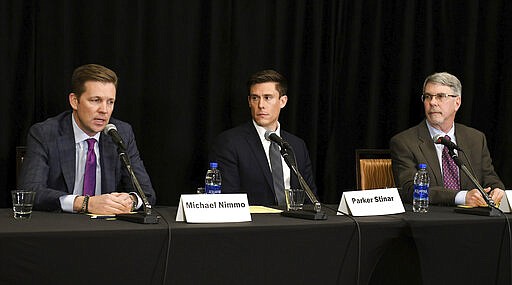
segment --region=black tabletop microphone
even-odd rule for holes
[[[124,152],[125,152],[127,148],[126,147],[124,143],[122,138],[118,132],[116,126],[113,124],[107,124],[104,130],[102,131],[106,134],[112,137],[113,140],[120,149]]]
[[[103,132],[111,137],[118,147],[117,151],[122,162],[129,174],[133,185],[138,195],[142,199],[143,205],[142,204],[143,212],[132,213],[126,214],[117,214],[115,219],[147,224],[154,224],[159,222],[160,216],[156,214],[152,213],[152,207],[142,189],[126,153],[126,149],[127,150],[122,138],[118,132],[116,126],[113,124],[107,124]]]
[[[451,141],[444,137],[446,136],[440,134],[435,136],[434,137],[434,143],[438,144],[442,144],[449,148],[450,149],[455,149],[461,151],[463,151],[460,147]]]
[[[279,136],[273,131],[267,130],[264,136],[266,140],[275,142],[276,143],[282,148],[286,148],[289,149],[290,147],[289,143],[287,142]]]

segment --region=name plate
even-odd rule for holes
[[[188,223],[219,223],[242,222],[246,222],[251,221],[250,209],[246,194],[184,194],[181,195],[176,217],[176,221],[185,221]]]
[[[358,191],[348,191],[343,193],[338,210],[353,216],[365,216],[384,215],[401,213],[405,212],[405,210],[398,192],[398,188],[389,188],[385,189],[381,189]],[[338,211],[338,215],[342,215]]]
[[[512,210],[512,206],[510,203],[511,200],[512,202],[512,190],[505,190],[505,194],[502,199],[499,206],[499,209],[505,213],[510,213]]]

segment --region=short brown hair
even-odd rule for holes
[[[276,89],[279,93],[279,97],[287,95],[287,82],[286,78],[274,70],[262,70],[252,75],[247,82],[247,86],[249,93],[252,86],[256,84],[270,82],[276,82]]]
[[[108,68],[97,64],[87,64],[79,67],[74,70],[72,77],[72,92],[79,98],[81,94],[85,92],[85,83],[88,81],[92,81],[106,83],[113,83],[117,89],[117,85],[118,79],[116,73]]]

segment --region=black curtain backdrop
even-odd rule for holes
[[[433,72],[447,71],[459,77],[463,85],[463,102],[456,121],[475,127],[486,134],[496,169],[507,187],[512,185],[511,169],[512,137],[509,125],[512,121],[512,69],[510,53],[512,46],[512,1],[431,1],[396,0],[376,1],[324,1],[312,0],[268,1],[220,0],[68,1],[0,0],[0,95],[4,102],[0,106],[0,206],[10,206],[9,190],[15,189],[15,146],[25,144],[27,131],[32,124],[69,109],[70,76],[74,68],[85,63],[98,63],[114,69],[120,78],[114,116],[132,124],[142,156],[155,188],[160,205],[176,205],[182,193],[192,193],[203,183],[210,143],[218,133],[250,119],[245,81],[253,72],[269,68],[278,70],[289,79],[289,102],[279,118],[283,128],[303,138],[308,145],[322,202],[338,203],[343,191],[355,189],[355,148],[387,148],[391,136],[420,122],[424,116],[420,95],[424,78]]]

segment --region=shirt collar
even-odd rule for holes
[[[259,125],[253,120],[253,123],[257,131],[260,138],[263,142],[268,140],[265,139],[265,132],[268,130],[263,127]],[[279,136],[280,136],[280,125],[278,121],[277,124],[277,128],[274,132]]]
[[[453,122],[451,127],[448,133],[444,133],[444,132],[438,129],[431,126],[427,119],[426,121],[425,119],[430,135],[431,135],[431,138],[433,138],[438,135],[442,135],[443,136],[448,135],[450,138],[452,142],[456,143],[455,134],[455,125]]]
[[[74,117],[74,112],[72,115],[72,123],[75,141],[75,143],[79,143],[88,139],[91,138],[91,137],[82,130],[77,124]],[[92,138],[99,142],[100,134],[98,131]]]

